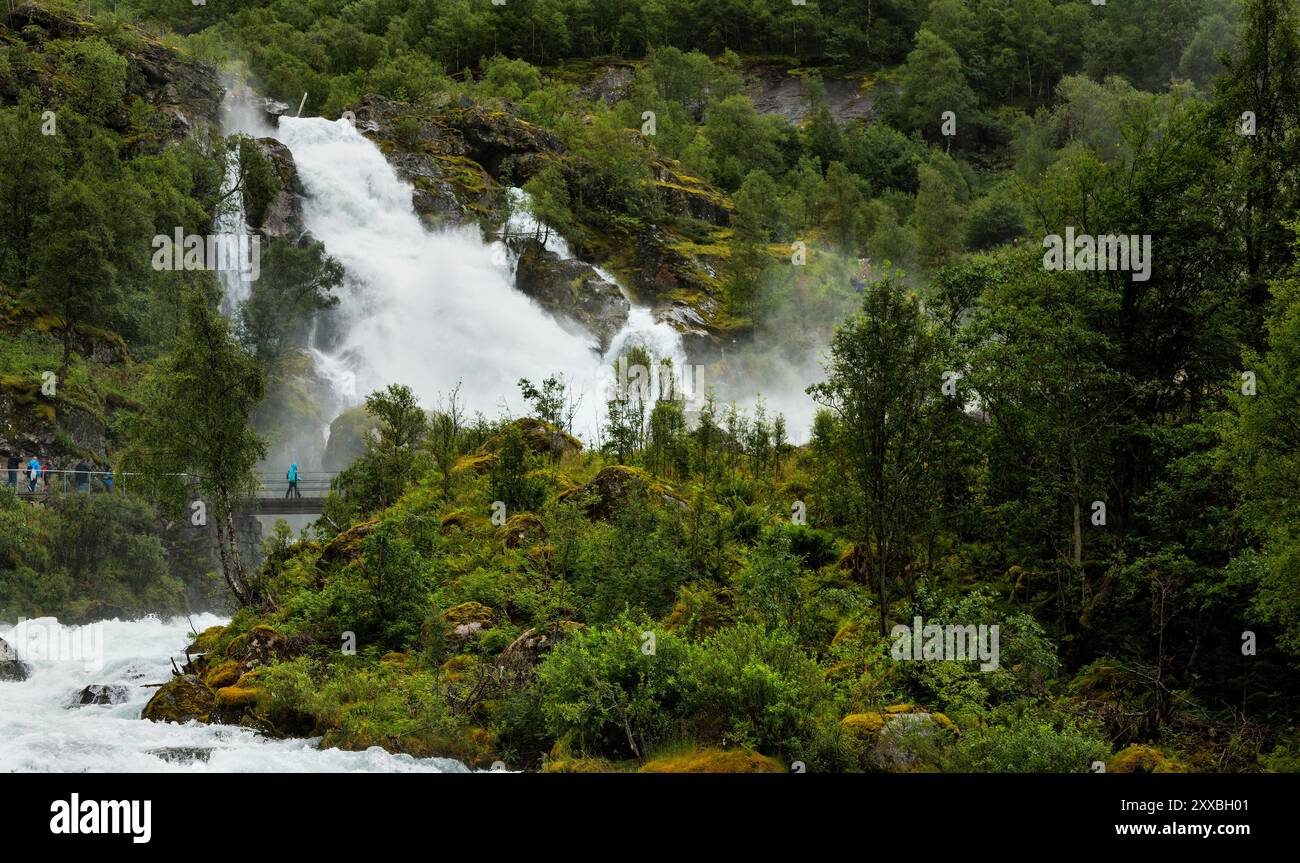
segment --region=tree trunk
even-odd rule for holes
[[[232,561],[233,575],[240,588],[241,603],[245,605],[251,604],[253,598],[249,589],[245,570],[239,553],[238,542],[232,508],[231,508],[227,499],[222,504],[225,511],[225,518],[227,526],[227,540],[229,544]]]
[[[241,606],[247,604],[238,585],[232,576],[228,552],[222,523],[219,519],[214,525],[217,538],[218,549],[222,568],[223,577],[231,591]]]

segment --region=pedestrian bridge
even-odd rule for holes
[[[338,475],[334,472],[300,472],[296,490],[292,490],[283,472],[258,474],[258,488],[248,507],[242,508],[243,512],[254,515],[317,515],[321,513],[333,479]],[[142,475],[137,473],[108,473],[96,470],[82,476],[71,470],[51,470],[43,472],[32,492],[26,472],[21,470],[16,478],[19,499],[40,502],[61,494],[129,494],[133,482],[139,488]],[[9,474],[0,471],[0,482],[9,483]]]

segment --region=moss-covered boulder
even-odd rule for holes
[[[584,485],[559,493],[558,498],[563,501],[571,500],[582,501],[586,515],[593,520],[606,520],[622,508],[631,496],[638,493],[643,493],[660,502],[684,508],[687,504],[666,485],[645,471],[631,466],[613,465],[601,469],[593,479]]]
[[[576,454],[582,450],[582,444],[580,440],[549,423],[533,418],[526,417],[514,420],[511,424],[522,432],[526,444],[533,453],[559,459]],[[481,449],[485,453],[496,453],[505,439],[505,432],[502,431],[490,438]]]
[[[546,536],[545,528],[541,520],[535,515],[531,513],[520,513],[509,518],[501,528],[501,534],[503,543],[506,548],[516,548],[533,546],[543,541]]]
[[[452,633],[458,637],[467,637],[490,627],[496,618],[495,612],[487,606],[474,601],[469,601],[449,608],[444,613],[444,617],[452,628]]]
[[[157,722],[184,723],[190,721],[208,722],[215,703],[213,694],[197,676],[188,674],[174,677],[157,691],[143,709],[142,718]]]
[[[647,773],[781,773],[786,772],[784,767],[774,759],[749,750],[694,749],[680,754],[675,754],[653,759],[641,767],[640,772]]]
[[[1155,747],[1134,743],[1112,756],[1106,763],[1106,772],[1125,774],[1154,773],[1187,773],[1187,767],[1180,762],[1170,758]]]
[[[360,542],[372,532],[378,523],[378,518],[372,520],[356,524],[336,536],[325,545],[318,559],[318,568],[324,569],[347,564],[360,558]]]
[[[225,626],[212,626],[197,635],[194,641],[185,650],[187,655],[210,653],[216,649],[225,631]]]
[[[627,322],[631,305],[616,285],[608,281],[589,265],[574,259],[562,259],[533,237],[519,242],[519,257],[516,272],[516,287],[569,328],[581,334],[594,336],[601,351],[607,350],[613,338]]]

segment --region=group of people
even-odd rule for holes
[[[40,455],[32,455],[25,461],[18,453],[6,453],[6,484],[19,491],[20,474],[28,494],[35,494],[41,487],[44,491],[49,492],[53,475],[58,472],[46,458],[43,462]],[[113,491],[113,478],[111,466],[94,466],[82,457],[71,472],[76,491],[86,493],[92,491],[92,478],[99,476],[104,491]]]

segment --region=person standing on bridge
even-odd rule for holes
[[[288,487],[285,495],[285,499],[289,498],[291,494],[296,498],[300,498],[301,495],[298,489],[298,467],[297,463],[292,463],[286,475],[288,482]]]
[[[30,494],[35,494],[38,480],[40,479],[42,470],[40,461],[37,456],[33,456],[27,464],[28,490]]]
[[[17,453],[10,452],[6,453],[7,457],[6,470],[7,468],[7,482],[16,492],[18,487],[18,474],[20,466],[20,459]]]
[[[83,457],[75,466],[74,472],[76,488],[78,493],[89,493],[91,467]]]

